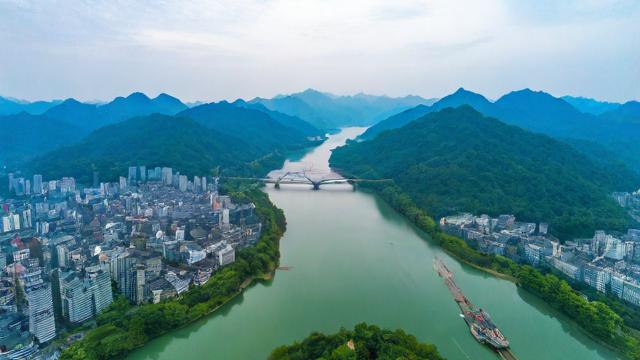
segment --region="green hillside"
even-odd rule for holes
[[[25,112],[12,115],[0,116],[0,139],[2,139],[0,147],[0,167],[7,166],[11,168],[15,165],[25,161],[36,155],[44,153],[64,145],[68,145],[76,141],[82,134],[82,130],[79,128],[54,118],[50,118],[44,115],[32,115]]]
[[[217,132],[241,139],[266,152],[270,152],[276,149],[283,151],[299,149],[313,145],[315,143],[308,140],[307,136],[294,128],[286,126],[275,120],[266,113],[253,109],[236,106],[225,101],[202,105],[180,112],[178,116],[191,118],[200,124]]]
[[[438,360],[442,359],[434,345],[417,342],[416,338],[400,330],[393,331],[382,329],[376,326],[361,323],[355,326],[354,330],[341,329],[337,334],[326,335],[318,332],[313,333],[301,342],[288,346],[282,346],[275,349],[270,356],[269,360],[325,359],[329,360],[348,359],[356,360],[383,359],[419,359]]]
[[[364,133],[359,136],[359,139],[366,140],[375,138],[379,134],[384,131],[390,130],[401,127],[425,115],[433,110],[431,107],[423,105],[419,105],[417,106],[394,115],[368,128]]]
[[[514,213],[520,220],[549,222],[553,233],[565,239],[575,236],[591,236],[596,229],[621,229],[630,221],[625,213],[607,196],[613,190],[631,190],[640,186],[640,178],[632,173],[620,174],[609,171],[567,145],[543,135],[538,135],[484,116],[470,107],[464,106],[431,113],[401,128],[383,133],[373,140],[357,143],[353,142],[335,150],[331,158],[331,165],[344,173],[360,177],[391,178],[422,207],[437,217],[462,211],[493,214]]]
[[[159,166],[171,166],[187,175],[210,174],[218,167],[225,171],[236,173],[264,173],[267,167],[279,164],[283,156],[261,151],[241,140],[204,127],[191,119],[155,114],[150,116],[134,118],[98,129],[75,145],[61,148],[38,157],[29,163],[29,171],[39,173],[48,178],[58,178],[64,176],[73,176],[81,182],[90,182],[94,170],[98,171],[102,180],[117,180],[118,176],[126,174],[128,166],[136,165]],[[271,159],[275,163],[267,163]]]

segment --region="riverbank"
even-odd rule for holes
[[[433,219],[415,204],[408,194],[403,193],[396,185],[374,185],[367,186],[371,191],[376,194],[426,234],[447,253],[462,262],[482,271],[513,282],[520,287],[542,299],[548,304],[571,318],[591,338],[609,348],[618,352],[631,359],[640,359],[640,340],[634,333],[631,328],[625,325],[621,316],[616,313],[604,303],[586,300],[565,281],[552,274],[544,275],[529,265],[520,265],[506,258],[499,256],[482,254],[469,246],[464,240],[441,232]]]
[[[235,262],[216,273],[205,285],[193,288],[177,298],[155,304],[146,304],[138,306],[130,306],[127,300],[121,297],[96,318],[97,327],[87,332],[83,339],[76,342],[62,352],[61,359],[106,359],[121,358],[132,351],[145,345],[148,341],[213,314],[223,306],[235,298],[259,280],[271,278],[279,263],[279,241],[286,229],[284,213],[271,202],[266,194],[256,187],[244,188],[227,189],[236,202],[249,201],[255,204],[257,213],[263,224],[263,232],[256,246],[239,251]]]

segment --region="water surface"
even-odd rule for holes
[[[520,360],[547,359],[616,359],[616,355],[589,339],[576,325],[538,299],[505,280],[501,280],[459,263],[425,240],[425,236],[379,199],[371,194],[352,191],[350,185],[329,185],[316,192],[304,185],[283,185],[280,190],[270,187],[265,190],[276,205],[285,211],[288,227],[281,243],[281,264],[292,269],[277,271],[274,280],[253,286],[214,315],[157,339],[131,355],[129,359],[265,359],[274,347],[305,338],[311,331],[335,332],[342,326],[349,328],[362,321],[393,329],[402,328],[424,341],[435,343],[447,359],[498,359],[497,355],[474,340],[459,315],[459,310],[445,285],[432,268],[434,254],[441,258],[454,273],[458,284],[473,303],[486,309],[511,343],[513,351]],[[328,160],[331,149],[362,132],[362,128],[349,128],[331,137],[321,146],[288,161],[280,172],[306,170],[320,176],[328,171]]]

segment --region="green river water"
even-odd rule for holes
[[[347,185],[331,185],[314,192],[304,185],[283,185],[280,190],[270,187],[265,190],[276,205],[285,211],[288,227],[280,244],[282,265],[291,269],[277,271],[273,280],[254,285],[210,317],[156,339],[131,355],[129,359],[265,359],[274,347],[304,338],[312,331],[335,332],[342,326],[349,328],[362,321],[393,329],[402,328],[420,340],[436,344],[441,353],[449,359],[498,359],[497,355],[473,339],[449,291],[433,269],[432,260],[435,255],[441,258],[454,273],[457,284],[472,302],[487,310],[510,342],[514,354],[521,360],[546,359],[617,359],[617,355],[593,341],[567,318],[510,282],[496,278],[458,262],[433,245],[417,230],[392,209],[374,195],[353,190]],[[330,138],[322,145],[285,163],[283,171],[311,169],[315,171],[328,171],[329,151],[365,130],[361,128],[348,128]]]

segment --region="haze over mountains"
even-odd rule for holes
[[[35,115],[41,114],[43,113],[52,107],[60,104],[63,100],[42,101],[30,102],[10,98],[0,97],[0,116],[4,115],[8,115],[17,114],[21,112],[24,112]]]
[[[492,102],[479,94],[461,88],[454,93],[443,98],[429,107],[418,107],[384,120],[368,129],[360,139],[372,139],[384,131],[401,127],[427,113],[449,107],[469,105],[484,114],[493,116],[507,123],[535,132],[544,134],[573,143],[576,140],[588,141],[596,143],[636,170],[640,170],[640,144],[637,140],[637,134],[640,134],[640,108],[634,100],[607,111],[603,111],[599,116],[580,111],[568,102],[544,92],[527,89],[511,92]],[[596,101],[588,101],[593,107]],[[611,108],[610,104],[603,107]]]
[[[0,153],[0,165],[16,165],[64,145],[72,145],[99,128],[124,121],[130,118],[155,114],[188,116],[207,127],[249,143],[264,152],[283,151],[310,145],[313,140],[323,140],[325,132],[339,127],[370,124],[393,113],[419,104],[433,102],[416,96],[397,98],[359,94],[354,96],[337,96],[312,90],[308,90],[301,93],[277,97],[273,99],[255,99],[249,102],[240,100],[230,103],[224,101],[217,103],[193,103],[191,108],[176,98],[164,93],[152,98],[138,92],[103,104],[83,103],[73,99],[63,101],[28,103],[14,101],[2,98],[0,104],[0,114],[11,114],[0,116],[0,134],[23,134],[19,136],[8,136]],[[294,103],[300,107],[293,110],[280,106],[284,103]]]
[[[289,95],[280,95],[271,99],[255,98],[250,103],[259,103],[270,109],[305,119],[317,128],[326,129],[333,129],[346,126],[369,126],[387,117],[420,104],[432,104],[436,99],[425,99],[418,96],[408,96],[397,98],[359,94],[352,96],[338,96],[309,89],[302,92]]]
[[[527,89],[508,93],[493,103],[483,96],[461,88],[457,91],[439,100],[410,96],[397,98],[359,94],[352,96],[338,96],[310,89],[289,95],[279,95],[271,99],[256,98],[249,101],[239,100],[229,102],[185,104],[178,99],[166,94],[151,98],[141,93],[134,93],[103,104],[84,103],[74,100],[29,103],[0,99],[0,114],[14,113],[0,116],[0,133],[9,135],[3,137],[3,148],[0,152],[0,165],[13,169],[34,169],[28,161],[38,157],[52,159],[47,153],[61,147],[79,144],[87,136],[97,143],[98,148],[111,140],[95,136],[92,132],[107,126],[120,123],[132,118],[157,114],[192,119],[201,127],[232,138],[246,149],[248,157],[238,156],[239,164],[269,155],[281,157],[290,150],[303,148],[323,139],[326,132],[345,126],[373,126],[362,135],[360,139],[372,139],[384,131],[404,126],[428,113],[446,108],[468,104],[483,113],[528,130],[549,135],[566,142],[604,165],[625,171],[623,162],[636,170],[640,169],[640,144],[633,135],[640,133],[640,103],[633,101],[623,104],[606,103],[591,99],[569,97],[557,98],[543,92],[535,92]],[[61,154],[82,158],[86,150],[72,147]],[[119,129],[131,132],[137,126],[152,126],[150,122],[137,121]],[[89,166],[82,166],[83,171],[88,171]],[[154,151],[163,152],[158,146]]]

